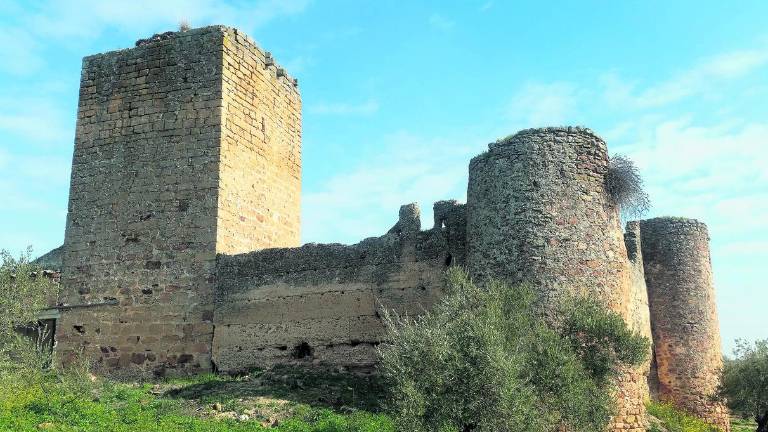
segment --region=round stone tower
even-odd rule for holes
[[[588,129],[567,127],[525,130],[490,145],[488,151],[474,158],[470,163],[467,199],[467,267],[472,278],[481,283],[491,277],[510,283],[530,282],[538,289],[543,307],[555,304],[555,300],[564,293],[578,293],[597,298],[629,321],[630,287],[631,271],[617,209],[606,193],[605,177],[608,167],[608,156],[605,142]],[[642,371],[628,371],[619,379],[618,411],[610,430],[644,430],[643,388],[647,389]]]
[[[660,399],[669,401],[697,415],[727,431],[729,427],[727,410],[720,404],[711,401],[709,397],[715,390],[718,384],[718,371],[722,366],[722,353],[711,266],[708,231],[706,225],[696,220],[666,217],[641,221],[642,251],[648,292],[658,380],[658,395]]]
[[[629,265],[617,208],[610,201],[605,190],[604,179],[608,166],[606,143],[589,129],[568,127],[525,130],[489,145],[488,151],[470,161],[467,200],[467,218],[468,268],[472,277],[479,281],[492,277],[511,283],[530,282],[539,288],[544,300],[555,299],[562,292],[576,292],[596,294],[616,311],[626,315],[629,289]]]

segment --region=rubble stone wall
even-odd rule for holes
[[[80,351],[109,367],[135,365],[161,372],[167,369],[206,370],[211,368],[216,253],[298,244],[300,164],[300,101],[294,82],[238,31],[224,27],[215,26],[163,35],[132,48],[84,58],[63,259],[61,304],[77,307],[64,309],[57,329],[58,353],[65,360]]]
[[[385,236],[367,239],[350,246],[335,244],[309,244],[296,248],[269,249],[245,254],[219,256],[213,358],[218,370],[230,372],[280,363],[328,364],[353,368],[370,368],[378,360],[375,348],[384,335],[383,309],[394,310],[401,314],[417,315],[430,308],[443,292],[446,268],[453,264],[462,264],[454,258],[463,254],[454,247],[452,233],[461,232],[463,206],[456,205],[450,209],[442,203],[442,220],[431,230],[419,231],[418,212],[414,206],[404,206],[398,223]]]
[[[599,299],[629,321],[631,273],[617,208],[607,196],[604,179],[608,166],[608,156],[605,142],[589,130],[569,127],[525,130],[490,145],[487,152],[476,157],[470,162],[467,201],[467,260],[470,274],[475,280],[482,281],[492,277],[511,283],[529,282],[539,290],[542,308],[556,304],[558,298],[565,293],[588,295]],[[636,394],[645,378],[642,370],[626,372],[619,382],[618,413],[612,421],[611,430],[644,430],[644,403]]]
[[[722,353],[711,266],[707,225],[693,219],[675,218],[656,218],[641,222],[642,250],[649,299],[657,372],[659,398],[671,402],[701,417],[725,430],[729,430],[728,413],[723,405],[711,401],[710,397],[718,386],[718,371],[722,366]]]

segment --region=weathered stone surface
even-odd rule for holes
[[[375,346],[382,341],[384,330],[382,319],[383,309],[394,310],[401,314],[417,315],[428,309],[440,296],[445,284],[444,273],[447,266],[456,263],[451,257],[464,255],[450,247],[447,232],[457,228],[449,220],[447,226],[419,232],[413,215],[419,212],[413,204],[401,208],[399,221],[391,232],[381,237],[368,239],[351,246],[332,244],[325,245],[311,244],[289,249],[269,249],[234,256],[220,255],[218,259],[215,320],[216,328],[213,346],[214,361],[220,370],[229,372],[277,363],[296,362],[311,364],[323,363],[353,367],[372,367],[377,361]]]
[[[298,245],[299,236],[300,146],[300,97],[291,79],[278,77],[275,66],[265,67],[265,56],[250,39],[234,29],[218,26],[168,34],[139,43],[138,47],[84,58],[63,262],[63,292],[59,302],[76,305],[116,299],[119,305],[64,310],[57,333],[58,349],[64,358],[81,350],[110,366],[137,363],[149,368],[209,370],[213,333],[215,262],[217,252],[231,253],[268,247]]]
[[[650,392],[677,403],[722,426],[727,426],[724,408],[703,399],[716,386],[716,370],[721,360],[706,228],[693,220],[661,219],[629,224],[622,234],[617,209],[604,192],[608,160],[605,142],[586,128],[527,129],[494,144],[470,162],[467,205],[448,200],[434,203],[434,227],[422,232],[418,205],[402,205],[396,224],[384,235],[352,245],[310,244],[299,247],[301,175],[301,102],[296,82],[247,36],[232,28],[215,26],[181,32],[167,32],[137,42],[137,47],[84,58],[67,224],[61,262],[53,252],[40,261],[62,270],[61,319],[57,326],[57,352],[65,359],[80,351],[108,367],[164,372],[218,369],[231,372],[278,363],[325,364],[365,369],[376,365],[376,346],[384,338],[383,309],[414,315],[427,311],[443,294],[447,266],[465,266],[480,284],[491,276],[510,283],[530,282],[539,290],[543,313],[563,293],[589,294],[620,314],[635,331],[654,337],[654,363],[620,374],[616,395],[618,411],[610,430],[642,431],[645,426],[644,400]]]
[[[670,401],[727,431],[730,427],[725,407],[710,400],[718,384],[718,371],[722,366],[722,354],[709,247],[709,237],[706,225],[693,219],[667,217],[642,221],[640,226],[645,274],[648,290],[655,354],[656,375],[654,379],[658,386],[659,399]]]
[[[490,145],[487,152],[476,157],[470,162],[467,201],[467,260],[470,274],[477,282],[495,278],[513,284],[529,282],[538,290],[543,309],[554,305],[563,293],[575,293],[595,297],[629,321],[630,317],[631,274],[618,211],[607,196],[604,179],[608,166],[608,156],[605,142],[588,129],[567,127],[525,130]],[[645,381],[644,370],[631,370],[619,380],[618,412],[612,427],[643,428],[644,403],[635,394],[640,391],[637,383]],[[638,415],[634,422],[629,422],[628,417]]]

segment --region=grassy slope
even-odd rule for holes
[[[146,384],[125,384],[98,382],[87,390],[73,389],[71,384],[61,382],[54,377],[38,380],[5,379],[0,387],[0,431],[37,431],[41,430],[90,432],[103,431],[212,431],[247,431],[322,432],[343,431],[356,432],[393,431],[391,421],[385,416],[377,413],[382,388],[375,379],[331,373],[308,373],[281,367],[268,373],[256,373],[245,377],[233,378],[211,375]]]
[[[55,377],[0,378],[0,431],[37,431],[44,430],[65,432],[136,431],[156,432],[187,431],[221,432],[226,431],[339,432],[394,432],[392,421],[380,412],[384,389],[381,382],[369,376],[356,376],[328,371],[307,372],[301,369],[282,367],[266,372],[255,372],[247,376],[235,377],[208,375],[143,384],[124,384],[102,381],[91,384],[76,380],[62,381]],[[666,405],[652,403],[648,411],[660,419],[664,430],[671,432],[712,432],[713,428]],[[754,422],[734,419],[733,432],[751,432],[755,430]]]

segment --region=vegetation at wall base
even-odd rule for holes
[[[661,427],[653,422],[648,432],[659,432],[663,431],[670,432],[721,432],[719,428],[709,424],[694,416],[667,403],[657,402],[651,402],[647,404],[648,414],[661,421]]]
[[[733,413],[744,418],[757,420],[763,429],[761,432],[768,430],[768,339],[756,341],[753,345],[743,340],[738,340],[733,358],[725,358],[721,378],[721,384],[717,395],[725,401]]]
[[[98,378],[89,379],[70,373],[41,373],[22,377],[16,374],[0,376],[0,431],[27,432],[44,430],[62,432],[140,431],[145,432],[225,432],[267,431],[284,432],[395,432],[392,422],[387,416],[345,405],[335,409],[318,402],[313,406],[295,401],[302,392],[314,393],[312,388],[297,388],[291,384],[274,384],[270,381],[239,377],[226,377],[210,374],[184,379],[171,379],[156,383],[120,383]],[[269,396],[275,392],[290,398],[285,400]],[[337,387],[321,387],[326,391],[340,391]],[[288,387],[295,387],[292,394],[285,393]],[[285,376],[286,370],[282,369],[279,376]],[[338,385],[349,385],[347,380]]]
[[[389,408],[398,430],[413,432],[492,431],[547,432],[561,428],[576,432],[603,432],[614,409],[610,394],[610,383],[621,366],[641,364],[650,348],[646,339],[629,331],[620,317],[586,298],[564,300],[555,314],[561,319],[553,320],[535,314],[538,299],[530,287],[522,286],[511,287],[491,280],[485,287],[476,286],[461,269],[453,268],[448,271],[448,290],[431,311],[416,318],[385,314],[389,342],[381,345],[382,369],[388,380],[390,392]]]

